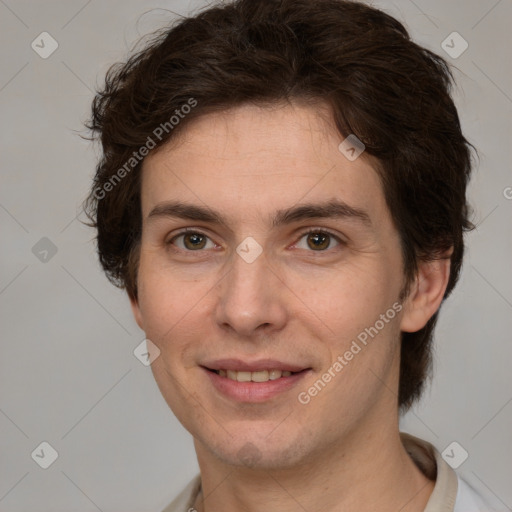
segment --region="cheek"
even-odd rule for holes
[[[323,329],[322,342],[328,353],[326,364],[330,365],[340,357],[348,361],[349,367],[343,371],[345,377],[337,380],[341,382],[346,378],[350,388],[354,382],[359,382],[359,378],[367,377],[368,369],[372,368],[377,375],[383,375],[394,359],[399,345],[400,333],[399,326],[401,306],[398,301],[400,287],[395,275],[389,273],[385,274],[382,269],[369,270],[367,266],[367,272],[340,272],[335,279],[317,280],[310,286],[303,282],[302,295],[311,312],[310,317],[313,322],[315,316]]]
[[[284,280],[286,285],[293,291],[297,301],[302,303],[334,332],[347,329],[351,331],[366,327],[369,320],[373,322],[397,300],[400,288],[397,281],[398,277],[388,270],[372,257],[373,261],[350,263],[341,266],[337,269],[319,270],[304,269],[304,271],[289,273]]]
[[[145,329],[146,335],[157,345],[161,344],[161,338],[165,339],[174,326],[179,324],[180,318],[184,317],[190,308],[188,304],[191,299],[189,292],[190,288],[181,286],[168,272],[163,271],[149,258],[141,257],[138,280],[138,302]]]
[[[191,279],[183,276],[183,272],[163,268],[156,259],[142,258],[139,275],[139,306],[146,336],[159,348],[166,366],[173,373],[179,374],[194,366],[194,355],[200,343],[205,340],[205,330],[211,333],[211,325],[209,319],[212,315],[212,288],[216,281],[207,277]]]

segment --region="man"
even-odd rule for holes
[[[457,281],[464,251],[463,232],[471,228],[465,194],[471,168],[470,145],[461,133],[458,115],[450,95],[451,75],[447,64],[438,56],[412,42],[403,26],[391,16],[361,3],[341,0],[242,0],[213,7],[168,29],[125,63],[108,71],[105,88],[95,97],[90,127],[100,139],[104,152],[86,208],[98,232],[98,257],[111,280],[128,291],[137,324],[146,332],[153,374],[165,400],[193,438],[201,472],[165,511],[340,511],[465,512],[491,510],[428,443],[398,431],[399,415],[420,397],[429,370],[432,335],[439,308]]]

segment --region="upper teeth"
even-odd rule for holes
[[[290,376],[292,372],[288,371],[274,370],[267,370],[252,372],[244,371],[222,370],[218,370],[218,374],[223,377],[226,377],[232,380],[235,380],[239,382],[265,382],[269,380],[274,380],[278,379],[282,377],[286,377]]]

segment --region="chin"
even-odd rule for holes
[[[239,467],[246,467],[251,469],[270,470],[283,470],[300,465],[302,460],[307,457],[306,450],[300,443],[292,442],[288,435],[288,446],[285,446],[282,441],[275,439],[272,444],[269,439],[262,438],[256,439],[251,439],[247,435],[242,439],[230,439],[227,445],[219,446],[209,446],[209,450],[220,460],[229,465]]]

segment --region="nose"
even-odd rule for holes
[[[219,294],[215,312],[217,325],[242,337],[251,339],[257,336],[267,335],[280,330],[285,326],[287,319],[287,310],[284,303],[284,284],[278,277],[277,271],[272,269],[265,255],[261,254],[255,261],[249,263],[235,253],[230,263],[231,267],[219,284],[218,290]]]

